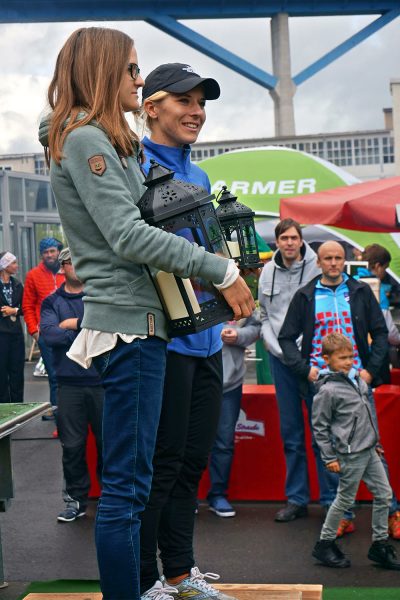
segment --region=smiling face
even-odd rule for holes
[[[205,108],[205,101],[204,92],[201,85],[189,91],[181,94],[169,93],[167,97],[159,101],[145,100],[145,109],[151,120],[151,139],[157,143],[169,146],[178,147],[188,144],[192,144],[196,141],[206,119]]]
[[[126,66],[126,70],[122,79],[119,90],[119,98],[124,112],[138,111],[140,104],[138,96],[138,89],[144,86],[144,81],[140,75],[140,73],[136,79],[132,79],[132,78],[128,68],[128,63],[133,63],[138,64],[138,59],[136,51],[134,47],[132,47]]]

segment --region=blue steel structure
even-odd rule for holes
[[[251,18],[272,18],[281,13],[286,13],[289,17],[353,15],[378,15],[377,19],[313,63],[292,78],[296,87],[305,81],[399,16],[400,12],[400,2],[396,0],[379,1],[357,0],[288,0],[284,1],[252,0],[87,0],[41,0],[37,1],[25,0],[0,0],[0,22],[5,23],[52,22],[106,20],[110,21],[133,20],[142,20],[196,49],[270,91],[276,88],[278,81],[276,77],[245,60],[179,22],[196,19]]]

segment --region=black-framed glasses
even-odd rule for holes
[[[128,70],[132,79],[135,80],[136,80],[140,73],[140,69],[138,65],[135,63],[129,63],[128,66]]]

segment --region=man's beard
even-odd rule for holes
[[[47,269],[48,269],[54,274],[55,274],[59,271],[60,267],[60,264],[58,260],[52,261],[51,262],[44,259],[43,258],[43,262]]]

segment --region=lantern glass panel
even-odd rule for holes
[[[215,209],[211,203],[204,205],[200,208],[200,213],[212,251],[218,255],[229,259],[231,256],[228,249],[220,223],[216,215]]]
[[[205,222],[205,226],[210,243],[213,250],[215,254],[228,258],[230,258],[229,250],[226,243],[221,231],[220,224],[215,216],[209,216]]]
[[[243,228],[243,237],[245,244],[245,248],[246,254],[257,254],[257,246],[255,232],[254,228],[252,223],[246,223]]]
[[[191,277],[190,279],[196,298],[200,305],[205,302],[214,299],[216,295],[215,288],[212,283],[209,282],[202,278],[198,277]]]
[[[235,223],[228,224],[224,224],[223,228],[230,254],[232,258],[237,259],[241,257],[240,243],[237,229],[238,225],[235,221]]]
[[[182,237],[192,243],[195,243],[201,246],[207,247],[204,235],[202,229],[199,227],[183,227],[174,231],[175,235]]]

